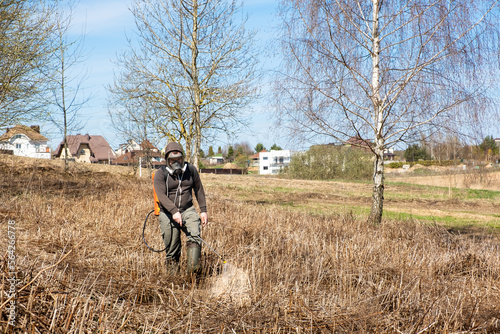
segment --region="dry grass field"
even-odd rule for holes
[[[483,233],[491,228],[500,231],[500,172],[488,174],[488,187],[495,190],[478,189],[479,183],[474,183],[475,188],[440,186],[449,176],[436,176],[387,178],[385,187],[384,216],[389,219],[414,219],[428,223],[436,223],[457,230],[475,231]],[[372,183],[366,182],[315,181],[294,180],[272,177],[236,175],[227,178],[207,174],[204,178],[208,188],[219,193],[222,198],[232,200],[236,199],[248,204],[278,207],[296,212],[329,215],[337,213],[353,213],[357,216],[364,217],[368,215],[371,204]],[[453,179],[464,178],[463,175],[452,175]],[[464,177],[476,179],[475,174]]]
[[[153,208],[151,182],[147,175],[138,179],[128,168],[73,165],[65,174],[60,163],[0,155],[0,238],[1,260],[0,332],[33,333],[424,333],[500,333],[500,195],[498,191],[430,186],[388,181],[386,188],[386,215],[381,226],[368,225],[364,220],[370,199],[370,184],[361,182],[316,182],[249,176],[202,174],[209,205],[210,225],[201,232],[206,242],[227,259],[227,266],[205,246],[202,252],[203,271],[196,279],[181,273],[170,277],[165,270],[163,254],[153,253],[143,244],[142,231],[145,215]],[[156,220],[151,218],[144,234],[151,247],[161,248]],[[9,325],[8,313],[15,315],[15,326]],[[15,239],[15,249],[8,247]]]

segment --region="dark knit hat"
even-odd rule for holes
[[[184,156],[182,147],[180,144],[173,142],[169,143],[168,143],[165,149],[165,160],[167,160],[169,158],[174,158]],[[171,154],[170,153],[175,151],[180,152],[180,156],[179,153]]]

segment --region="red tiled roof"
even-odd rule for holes
[[[371,146],[372,144],[368,141],[366,141],[362,139],[359,137],[352,137],[345,143],[354,146],[365,148],[367,148]]]
[[[265,152],[267,152],[265,149],[251,156],[250,159],[259,159],[260,155],[260,153]]]
[[[138,162],[138,157],[135,152],[128,152],[122,155],[113,160],[112,164],[123,165],[134,164]]]
[[[146,139],[147,140],[145,140],[139,145],[144,149],[158,150],[159,149],[155,147],[150,141]]]
[[[112,164],[122,165],[126,165],[138,163],[140,157],[142,157],[146,155],[141,151],[131,151],[119,156],[115,159],[113,160]],[[158,152],[149,152],[149,156],[153,158],[156,157],[162,157],[162,154]],[[153,165],[157,164],[157,163],[153,161]],[[161,164],[166,164],[164,163],[158,163]]]
[[[87,135],[89,134],[81,135],[68,135],[67,138],[68,148],[72,156],[77,155],[77,154],[81,144],[88,144],[92,154],[91,161],[95,162],[103,160],[107,160],[114,157],[114,152],[111,148],[107,141],[102,136],[98,135]],[[63,140],[58,146],[54,153],[54,156],[59,157],[61,154],[64,144]]]

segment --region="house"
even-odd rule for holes
[[[259,157],[259,174],[278,174],[284,167],[288,166],[291,160],[291,157],[293,153],[291,150],[272,150],[269,152],[260,152]]]
[[[258,167],[260,163],[260,155],[261,153],[265,153],[267,152],[266,150],[262,150],[262,151],[255,154],[249,157],[250,161],[250,167]]]
[[[224,159],[222,153],[218,153],[220,154],[217,154],[207,158],[209,160],[209,164],[214,165],[220,164],[224,163]]]
[[[130,166],[131,165],[136,165],[140,163],[146,165],[149,160],[153,166],[158,168],[161,165],[165,164],[163,156],[159,149],[154,146],[150,141],[144,140],[141,144],[137,144],[133,139],[128,141],[128,143],[120,145],[120,148],[116,151],[118,156],[113,162],[113,164]]]
[[[78,134],[76,135],[67,135],[68,154],[68,158],[77,162],[94,163],[110,163],[115,158],[115,154],[106,140],[102,136],[85,134],[85,135]],[[64,139],[58,146],[53,155],[56,158],[63,159],[65,158]]]
[[[118,149],[115,152],[117,156],[120,156],[133,151],[138,151],[142,149],[141,145],[137,143],[134,139],[131,139],[127,141],[127,143],[120,144]]]
[[[40,134],[40,127],[36,125],[30,127],[23,125],[17,125],[12,128],[8,128],[6,132],[0,138],[0,150],[11,153],[14,155],[27,157],[47,159],[51,159],[50,149],[47,145],[48,139]]]
[[[149,159],[153,167],[158,168],[162,165],[166,164],[162,154],[158,151],[150,151],[148,152],[144,150],[139,150],[135,151],[128,152],[117,157],[111,164],[127,166],[137,165],[140,163],[144,166],[146,166]]]
[[[384,149],[384,161],[394,161],[395,159],[394,149],[392,148],[386,148],[388,149]]]
[[[366,152],[370,152],[371,150],[371,146],[373,145],[370,141],[364,140],[358,136],[357,136],[349,138],[346,142],[344,146],[360,148]]]
[[[129,152],[122,154],[115,159],[113,160],[112,164],[117,165],[127,166],[131,166],[135,165],[139,163],[139,158],[137,155],[136,151],[131,151],[133,152]]]
[[[152,152],[159,153],[160,153],[160,150],[156,147],[148,140],[146,139],[140,144],[141,150],[148,151],[148,150]]]
[[[494,140],[497,146],[500,148],[500,138],[495,138]]]

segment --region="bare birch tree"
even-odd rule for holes
[[[38,117],[44,104],[39,95],[47,89],[47,78],[44,72],[50,64],[50,59],[53,49],[53,29],[52,12],[54,4],[49,2],[33,0],[28,1],[22,0],[6,0],[0,2],[0,127],[32,119]]]
[[[280,121],[289,126],[294,132],[327,137],[343,142],[352,137],[359,137],[370,149],[374,157],[372,206],[369,221],[380,224],[382,218],[384,191],[384,149],[404,140],[430,135],[439,129],[472,131],[468,124],[474,124],[488,106],[490,89],[497,69],[493,64],[498,56],[498,1],[488,0],[450,0],[362,1],[332,0],[283,0],[281,11],[283,18],[283,69],[278,78],[276,88]]]
[[[123,53],[117,62],[121,71],[110,90],[111,100],[110,114],[117,114],[133,100],[141,100],[140,104],[147,113],[146,121],[157,132],[170,140],[181,141],[191,162],[197,165],[202,141],[218,131],[229,132],[245,121],[243,111],[255,95],[254,83],[256,76],[256,62],[255,53],[252,49],[253,34],[249,33],[244,26],[246,19],[236,17],[241,11],[235,0],[144,0],[135,2],[132,9],[136,24],[137,34],[135,41],[130,41],[129,51]]]

